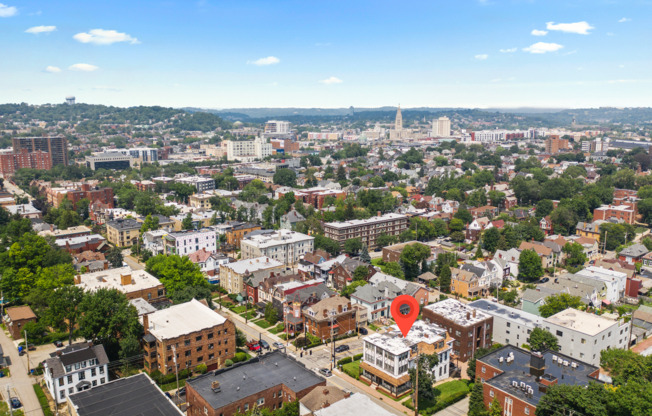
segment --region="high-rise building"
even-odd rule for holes
[[[68,158],[67,139],[64,137],[12,137],[12,142],[14,153],[20,153],[24,148],[29,153],[40,151],[45,152],[50,154],[52,165],[68,165]]]
[[[433,120],[433,124],[432,137],[449,137],[451,134],[451,126],[450,119],[444,116],[437,119]]]
[[[48,170],[52,168],[52,162],[50,154],[42,151],[37,151],[31,153],[24,149],[18,153],[13,152],[11,153],[0,154],[0,174],[7,175],[13,174],[17,170],[23,168],[27,168],[43,170]]]
[[[400,104],[399,104],[396,115],[395,122],[395,130],[399,131],[402,130],[403,126],[402,114],[401,111]]]
[[[571,148],[568,140],[560,138],[558,135],[552,135],[545,141],[545,150],[547,154],[554,154],[558,153],[563,150],[570,150]]]
[[[290,133],[290,122],[284,121],[270,120],[265,124],[264,133],[274,133],[283,134]]]

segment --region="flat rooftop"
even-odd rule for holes
[[[231,367],[211,372],[188,380],[186,384],[204,398],[213,409],[219,409],[230,404],[258,394],[263,391],[273,388],[280,389],[283,384],[292,391],[297,392],[325,383],[324,379],[313,372],[300,363],[279,351],[273,351],[245,362],[239,363]],[[219,382],[219,390],[213,390],[213,382]]]
[[[163,284],[158,279],[144,270],[134,270],[128,266],[105,270],[79,275],[81,283],[75,285],[82,288],[86,291],[94,291],[101,288],[110,289],[116,289],[124,293],[128,293],[157,287]],[[122,285],[122,275],[131,275],[130,283]]]
[[[417,319],[408,333],[407,337],[403,337],[397,325],[393,325],[389,332],[381,333],[375,333],[364,338],[364,341],[372,344],[395,355],[410,351],[413,346],[420,343],[434,344],[442,341],[446,339],[446,330],[435,324],[430,324]]]
[[[594,336],[618,323],[616,321],[593,314],[570,308],[544,319],[545,321],[554,324],[592,336]]]
[[[148,331],[158,339],[170,339],[175,338],[224,324],[227,319],[195,299],[188,302],[157,311],[148,315]]]
[[[389,221],[401,219],[407,219],[406,215],[394,213],[391,213],[380,216],[377,216],[366,219],[358,220],[354,220],[339,222],[331,222],[323,224],[328,227],[339,228],[344,228],[360,226],[369,225]]]
[[[482,299],[469,303],[469,306],[481,310],[485,313],[492,316],[505,319],[511,322],[516,322],[528,327],[535,327],[541,325],[543,321],[542,317],[522,310],[499,304],[499,303],[483,299]]]
[[[457,300],[451,298],[423,307],[439,315],[464,327],[476,324],[490,318],[490,315],[484,313],[476,309]]]
[[[301,233],[284,229],[274,231],[270,230],[265,230],[261,232],[247,235],[242,240],[243,243],[247,243],[261,249],[281,245],[314,240],[315,238]]]
[[[284,266],[283,264],[277,260],[271,259],[265,256],[255,258],[242,260],[235,262],[223,265],[221,266],[229,268],[238,274],[243,274],[246,272],[252,273],[256,271],[263,270],[271,268]]]

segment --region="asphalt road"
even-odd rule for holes
[[[9,367],[11,375],[8,377],[0,378],[0,393],[2,396],[2,400],[7,401],[7,386],[9,386],[12,397],[18,397],[23,406],[23,410],[26,415],[43,415],[43,413],[35,393],[33,389],[32,385],[38,382],[38,378],[27,375],[27,363],[26,356],[20,357],[14,342],[10,339],[5,331],[0,330],[0,341],[5,357],[9,357],[11,363]]]

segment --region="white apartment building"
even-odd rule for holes
[[[184,177],[175,179],[173,180],[177,183],[182,183],[191,185],[196,187],[197,193],[201,193],[214,190],[215,188],[215,180],[209,177],[193,176]]]
[[[542,326],[544,318],[522,310],[513,308],[494,302],[485,299],[482,299],[469,303],[470,306],[488,315],[493,316],[493,342],[505,345],[509,344],[520,347],[524,344],[529,343],[529,337],[531,332],[536,328]]]
[[[215,231],[208,229],[204,229],[196,231],[186,231],[169,233],[163,237],[164,250],[166,255],[173,255],[186,256],[200,250],[204,250],[210,253],[216,252],[217,248],[217,237]]]
[[[268,156],[271,156],[273,151],[272,144],[267,142],[265,139],[259,137],[251,141],[225,141],[227,152],[227,158],[229,161],[252,162],[258,159],[263,159]]]
[[[75,393],[91,389],[97,386],[107,383],[109,379],[108,370],[108,358],[102,345],[93,345],[89,343],[76,343],[56,352],[54,357],[45,360],[43,374],[49,392],[58,404],[66,401],[68,396]]]
[[[290,133],[290,127],[291,123],[287,121],[270,120],[265,124],[264,131],[266,133],[270,133],[283,134]]]
[[[451,137],[451,123],[449,118],[444,116],[434,120],[433,121],[432,137]]]
[[[399,396],[412,388],[408,371],[408,368],[415,368],[417,353],[430,354],[438,353],[439,363],[430,369],[436,381],[440,381],[449,377],[450,359],[452,352],[454,339],[447,335],[447,331],[437,325],[418,320],[413,325],[407,336],[403,337],[397,326],[393,326],[391,331],[383,333],[375,333],[364,338],[363,343],[363,358],[360,366],[363,377],[387,391],[392,395]]]
[[[608,349],[628,349],[631,329],[630,323],[619,320],[618,321],[574,309],[567,309],[543,320],[543,327],[557,337],[561,353],[593,365],[600,365],[600,352]]]
[[[606,288],[605,299],[611,302],[616,302],[620,300],[624,294],[626,286],[627,277],[626,273],[616,271],[597,266],[590,266],[574,274],[577,276],[581,276],[603,282]]]
[[[314,250],[314,237],[297,232],[285,229],[269,230],[255,231],[245,236],[241,241],[240,246],[242,259],[247,259],[265,256],[278,261],[288,266],[297,264],[304,255]]]

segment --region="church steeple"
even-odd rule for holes
[[[395,130],[402,130],[403,123],[401,109],[400,105],[399,103],[396,115],[395,124]]]

